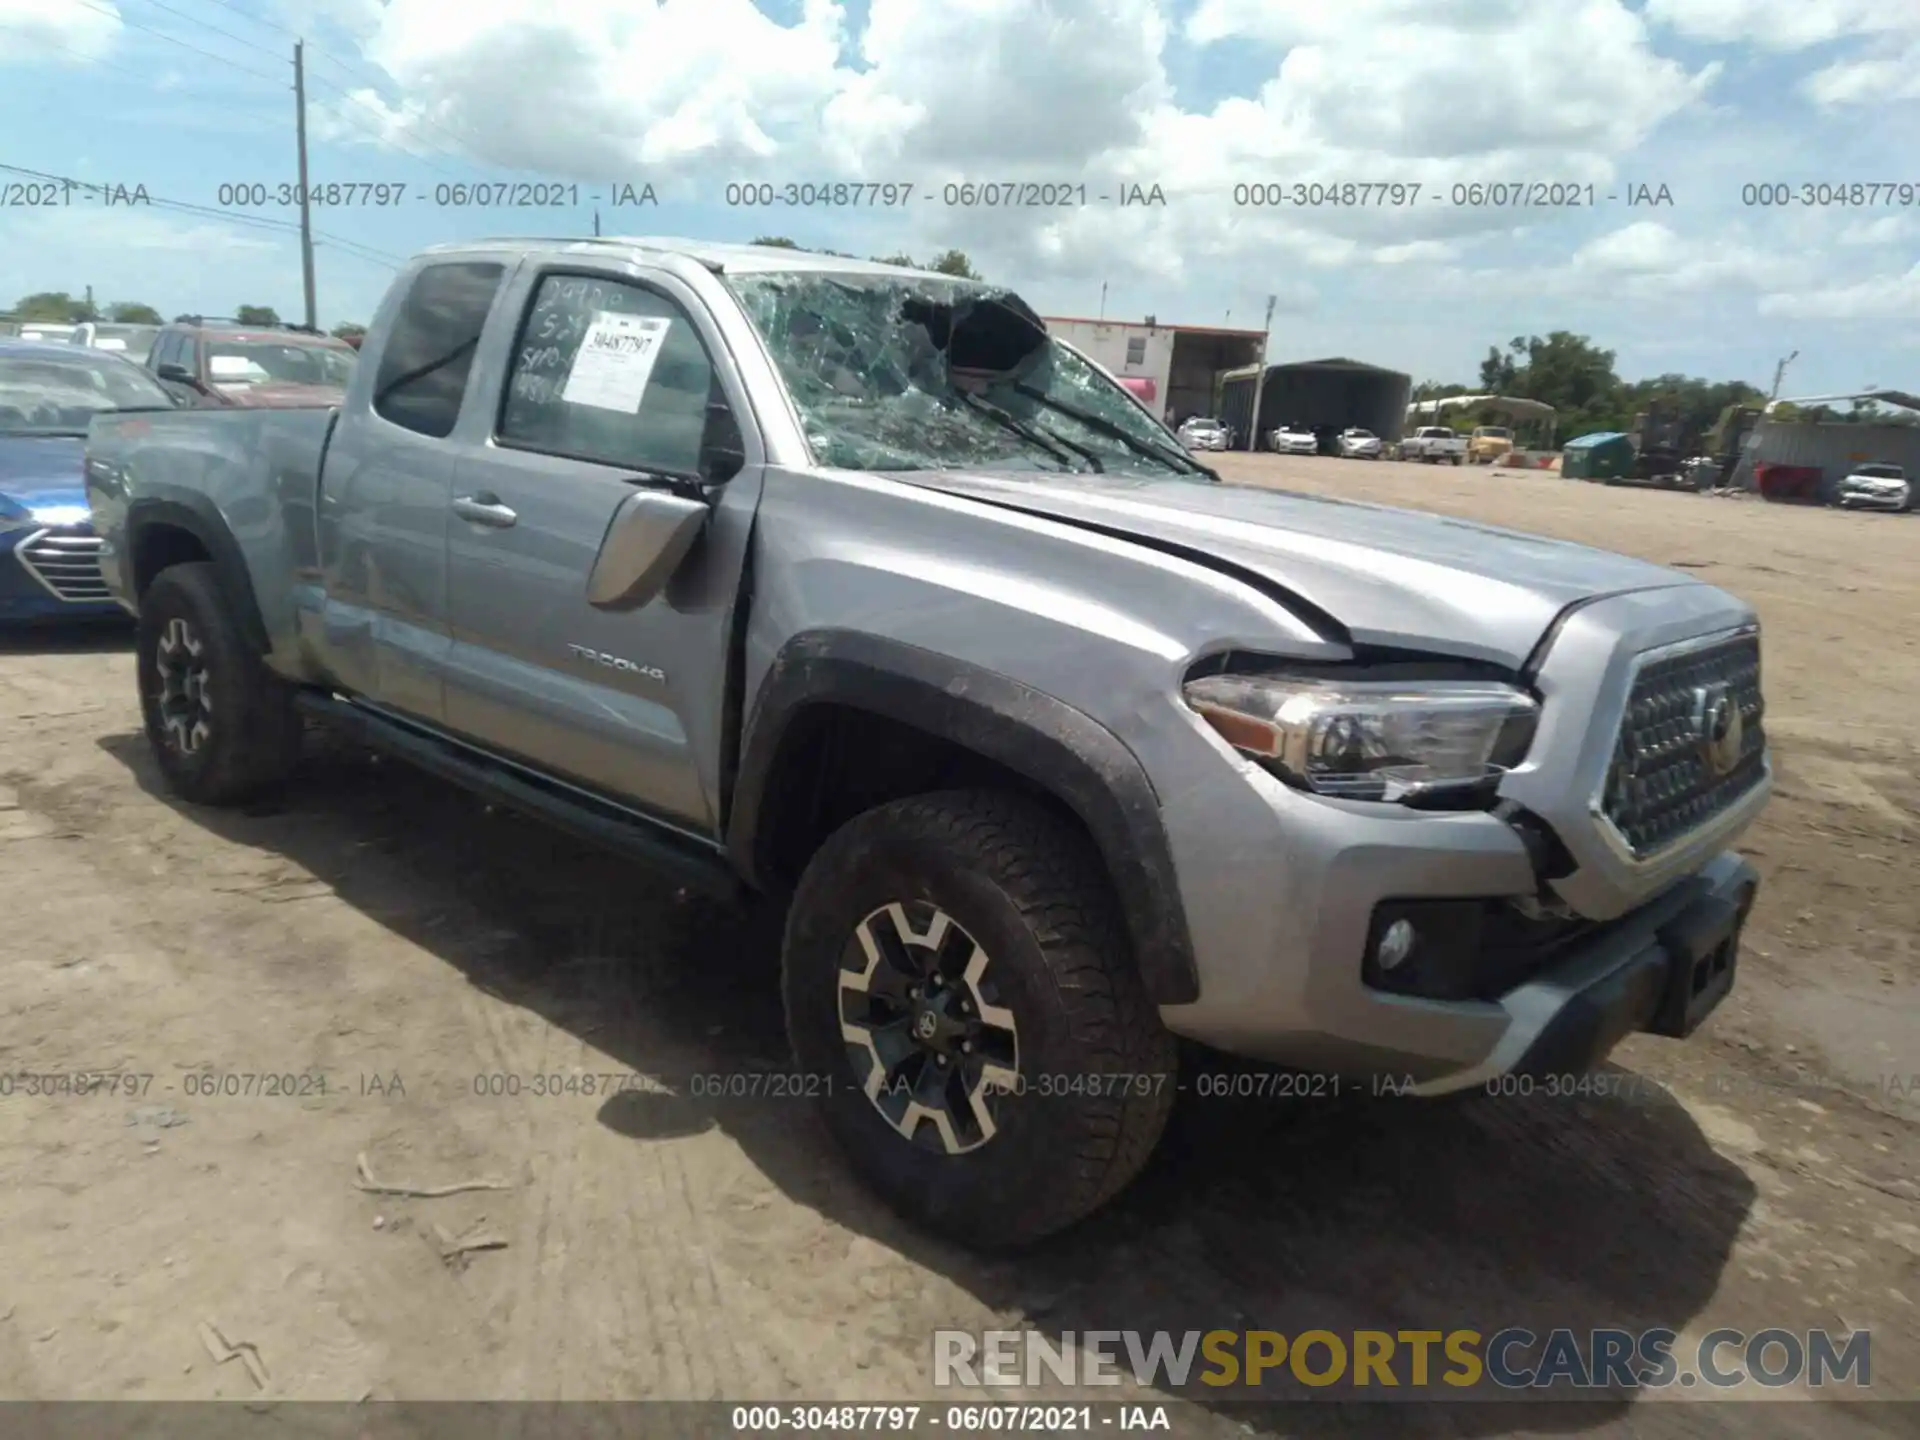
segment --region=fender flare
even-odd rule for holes
[[[210,497],[186,491],[176,498],[140,497],[130,502],[125,525],[129,590],[135,584],[135,565],[146,534],[156,528],[176,528],[196,538],[211,558],[223,590],[240,612],[236,617],[251,648],[264,657],[272,649],[243,553],[224,518]]]
[[[824,630],[796,634],[778,652],[754,701],[733,794],[726,844],[735,864],[756,885],[761,883],[757,847],[783,742],[794,720],[813,704],[838,703],[895,720],[996,762],[1034,782],[1069,808],[1087,829],[1111,877],[1148,995],[1159,1005],[1189,1004],[1199,998],[1198,975],[1173,858],[1156,793],[1141,762],[1114,733],[1083,712],[1010,677],[907,644],[850,631]]]

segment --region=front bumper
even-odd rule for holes
[[[1861,488],[1850,488],[1843,485],[1837,492],[1838,503],[1845,508],[1861,508],[1894,511],[1901,511],[1907,509],[1910,499],[1910,491],[1906,486],[1896,490],[1869,490]]]
[[[1190,1005],[1162,1007],[1162,1019],[1175,1033],[1229,1052],[1295,1068],[1349,1076],[1393,1077],[1396,1089],[1428,1093],[1464,1088],[1519,1068],[1577,1069],[1597,1062],[1623,1035],[1656,1026],[1659,1002],[1675,965],[1673,927],[1697,900],[1724,916],[1750,905],[1755,875],[1730,848],[1764,805],[1772,782],[1767,774],[1725,809],[1660,849],[1624,855],[1594,808],[1607,776],[1620,717],[1644,657],[1743,625],[1752,615],[1730,596],[1706,586],[1682,586],[1597,600],[1567,617],[1535,680],[1544,704],[1533,754],[1503,782],[1502,794],[1528,818],[1517,823],[1492,812],[1428,813],[1301,794],[1234,752],[1195,716],[1190,726],[1216,757],[1213,766],[1178,764],[1163,803],[1199,972],[1200,997]],[[1364,971],[1379,919],[1388,906],[1477,901],[1502,913],[1539,898],[1559,902],[1578,920],[1565,934],[1486,970],[1492,981],[1452,999],[1370,983]],[[1563,849],[1557,860],[1541,849],[1546,826]]]
[[[107,590],[99,565],[100,542],[88,525],[20,529],[0,536],[0,622],[123,617],[125,613]]]
[[[1463,1091],[1509,1075],[1539,1078],[1582,1075],[1598,1066],[1621,1040],[1638,1031],[1685,1039],[1707,1018],[1733,988],[1742,933],[1760,882],[1751,864],[1729,851],[1660,899],[1610,927],[1546,971],[1508,992],[1497,1002],[1509,1021],[1498,1045],[1477,1064],[1411,1084],[1407,1093],[1433,1095]]]

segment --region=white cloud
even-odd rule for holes
[[[1768,294],[1760,298],[1759,309],[1763,315],[1804,320],[1892,322],[1920,320],[1920,263],[1902,274],[1877,276],[1847,284]]]
[[[1859,247],[1906,244],[1920,237],[1920,224],[1909,214],[1899,213],[1881,216],[1869,221],[1856,222],[1843,228],[1835,237],[1838,244]]]
[[[1654,24],[1666,26],[1691,39],[1777,51],[1794,51],[1852,36],[1920,29],[1920,20],[1909,6],[1890,0],[1647,0],[1645,14]]]
[[[0,64],[65,65],[91,63],[107,56],[122,28],[117,8],[103,0],[87,5],[77,0],[0,0]]]
[[[1421,158],[1517,153],[1535,162],[1526,178],[1559,176],[1546,166],[1559,159],[1603,161],[1639,143],[1653,128],[1701,95],[1717,75],[1716,66],[1695,74],[1653,52],[1641,18],[1618,0],[1343,0],[1203,0],[1185,29],[1196,42],[1256,41],[1287,50],[1276,80],[1262,97],[1269,115],[1291,122],[1302,139],[1349,151]],[[1542,56],[1578,56],[1581,72],[1608,75],[1606,85],[1569,84],[1564,65],[1542,62]]]
[[[1864,41],[1861,52],[1834,59],[1801,79],[1797,90],[1817,106],[1830,109],[1920,98],[1920,5],[1879,0],[1647,0],[1647,18],[1689,38],[1787,53],[1850,39]]]
[[[1782,283],[1800,273],[1801,259],[1749,246],[1724,233],[1686,239],[1662,222],[1644,221],[1630,224],[1596,238],[1575,252],[1568,267],[1577,276],[1613,279],[1638,294],[1695,291],[1727,286],[1763,286]]]
[[[1382,263],[1408,265],[1446,257],[1422,243],[1514,228],[1516,215],[1436,201],[1458,180],[1533,180],[1609,184],[1619,158],[1712,85],[1714,68],[1693,72],[1652,52],[1644,25],[1621,0],[1566,0],[1549,8],[1514,0],[1353,0],[1336,7],[1296,0],[1205,0],[1186,26],[1187,39],[1262,46],[1274,68],[1259,92],[1198,113],[1179,108],[1167,73],[1168,5],[1150,0],[876,0],[856,35],[840,0],[804,0],[798,21],[782,25],[747,0],[670,0],[637,8],[624,0],[389,0],[365,41],[365,54],[391,76],[404,99],[391,108],[368,90],[328,134],[345,141],[372,129],[417,151],[457,151],[481,163],[585,180],[645,175],[712,201],[727,179],[914,181],[922,197],[908,213],[828,217],[832,223],[877,228],[908,249],[948,243],[1050,274],[1131,273],[1176,282],[1205,266],[1264,256],[1324,268],[1383,250]],[[1096,194],[1127,181],[1163,185],[1170,203],[1151,210],[960,209],[938,203],[947,180],[1084,182]],[[1419,205],[1256,210],[1232,205],[1232,185],[1251,176],[1291,181],[1406,181],[1424,187]],[[1615,79],[1606,86],[1570,85],[1538,56],[1571,51]],[[786,215],[757,212],[754,229],[783,230]]]
[[[1882,57],[1838,61],[1813,73],[1802,82],[1801,90],[1813,103],[1829,108],[1862,107],[1920,99],[1920,41]]]
[[[58,249],[64,259],[124,251],[133,254],[156,251],[206,255],[274,251],[289,242],[261,228],[178,216],[136,204],[105,207],[91,205],[31,209],[13,212],[0,234],[20,244]]]

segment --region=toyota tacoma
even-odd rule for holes
[[[237,805],[290,775],[308,717],[727,895],[764,894],[785,909],[781,984],[794,1060],[856,1170],[895,1208],[925,1226],[985,1248],[1027,1244],[1100,1208],[1143,1166],[1177,1091],[1176,1037],[1264,1063],[1436,1095],[1591,1069],[1628,1033],[1687,1036],[1729,991],[1757,873],[1730,848],[1769,795],[1756,615],[1731,593],[1635,559],[1453,519],[1222,483],[1164,425],[1004,288],[833,256],[667,240],[477,241],[416,257],[381,303],[338,411],[206,410],[95,419],[85,469],[108,584],[138,619],[138,695],[158,769],[186,802]]]

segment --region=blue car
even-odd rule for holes
[[[101,582],[100,541],[93,529],[84,484],[84,444],[93,415],[105,412],[173,410],[178,404],[144,369],[111,352],[33,341],[0,340],[0,623],[126,616]]]

